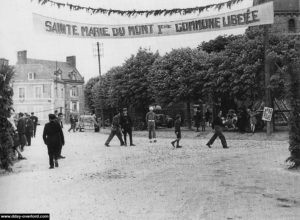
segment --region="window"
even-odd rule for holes
[[[34,80],[35,78],[35,73],[28,73],[28,80]]]
[[[73,86],[70,91],[70,96],[73,97],[77,97],[78,95],[78,88],[75,86]]]
[[[288,28],[289,32],[294,33],[296,32],[296,26],[295,19],[289,19],[288,24]]]
[[[34,89],[34,96],[37,100],[38,99],[42,98],[42,86],[35,86]]]
[[[19,99],[23,99],[24,101],[25,97],[25,88],[19,88]]]
[[[77,102],[71,102],[71,111],[73,112],[77,112],[78,111],[78,107]]]

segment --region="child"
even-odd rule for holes
[[[205,117],[203,117],[201,123],[202,131],[205,131],[206,124]]]
[[[179,145],[179,142],[181,138],[181,131],[180,127],[181,123],[181,117],[180,115],[176,115],[175,125],[175,129],[176,139],[173,141],[171,143],[174,148],[180,148],[183,147]],[[177,142],[176,147],[175,144],[174,146],[175,142]]]

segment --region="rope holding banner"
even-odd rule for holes
[[[125,10],[107,9],[99,7],[100,8],[86,7],[78,5],[74,5],[69,3],[63,3],[51,0],[38,0],[38,3],[42,5],[49,3],[53,6],[53,5],[58,7],[59,8],[63,7],[67,7],[71,10],[75,10],[76,11],[80,10],[84,10],[88,13],[95,14],[99,14],[97,13],[104,14],[110,16],[111,14],[115,14],[123,16],[127,16],[129,17],[139,15],[143,16],[143,15],[147,17],[151,15],[154,16],[164,16],[168,15],[179,14],[184,15],[194,13],[200,13],[211,8],[215,8],[219,10],[225,6],[229,8],[231,8],[233,4],[237,4],[245,0],[230,0],[225,2],[207,5],[205,6],[200,6],[188,8],[179,8],[169,9],[147,10]]]

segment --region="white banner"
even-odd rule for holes
[[[245,27],[269,24],[274,24],[274,17],[273,2],[269,2],[267,3],[244,9],[207,17],[200,17],[193,19],[158,23],[138,24],[111,25],[97,24],[86,24],[62,20],[47,17],[37,14],[33,14],[33,20],[35,29],[40,32],[55,35],[82,38],[93,38],[97,39],[104,38],[132,38],[143,37],[162,36],[184,34],[196,33],[222,30]]]

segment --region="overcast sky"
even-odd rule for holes
[[[103,75],[113,66],[121,65],[127,58],[136,53],[139,47],[146,48],[150,48],[154,53],[157,49],[161,55],[172,50],[174,48],[189,47],[194,48],[202,42],[214,38],[219,35],[244,33],[244,29],[235,29],[218,32],[218,31],[195,34],[188,34],[173,36],[143,38],[121,39],[103,39],[96,40],[92,39],[74,38],[59,36],[52,36],[36,33],[33,28],[32,13],[36,13],[59,19],[84,23],[113,25],[114,24],[130,24],[172,21],[199,17],[198,13],[184,16],[180,15],[151,17],[137,16],[131,18],[113,15],[109,16],[97,14],[90,15],[84,11],[71,11],[66,8],[58,8],[54,6],[46,5],[42,6],[37,4],[37,0],[32,1],[28,0],[0,0],[0,58],[7,58],[12,65],[16,63],[17,51],[23,50],[27,50],[27,56],[31,58],[62,61],[65,61],[66,56],[75,55],[77,60],[77,68],[84,77],[86,81],[90,78],[98,75],[98,61],[95,55],[96,41],[103,42],[103,57],[101,57],[101,68]],[[121,0],[58,0],[56,1],[67,3],[78,4],[83,6],[100,7],[110,9],[129,10],[133,9],[147,10],[181,8],[193,7],[207,5],[216,2],[223,2],[228,0]],[[252,0],[245,0],[231,9],[238,9],[247,7],[252,5]],[[202,16],[225,12],[229,10],[225,8],[219,12],[211,10],[199,16]]]

